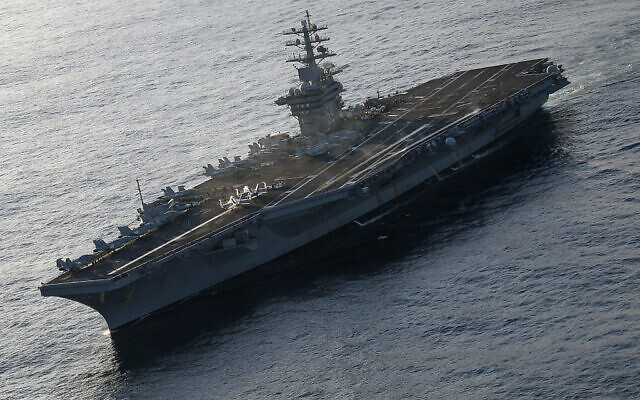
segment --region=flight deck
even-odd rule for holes
[[[264,210],[358,183],[390,165],[414,146],[438,135],[447,128],[459,124],[551,76],[541,68],[546,58],[454,73],[446,77],[429,81],[405,92],[376,99],[377,103],[385,106],[385,111],[368,123],[363,139],[343,153],[334,157],[303,157],[291,156],[273,165],[255,169],[252,173],[223,178],[213,178],[195,187],[199,193],[183,201],[200,202],[172,223],[160,226],[119,249],[102,254],[86,267],[65,273],[52,280],[49,284],[100,279],[112,279],[132,269],[176,251],[203,238],[229,228]],[[252,187],[261,182],[283,182],[282,188],[270,190],[250,203],[227,211],[220,207],[218,200],[228,197],[237,188]]]

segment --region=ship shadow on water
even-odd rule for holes
[[[539,110],[526,125],[518,128],[522,133],[503,148],[488,156],[472,167],[457,174],[442,182],[421,186],[407,194],[401,204],[389,206],[359,220],[376,221],[364,227],[351,223],[331,234],[267,264],[216,289],[198,295],[155,314],[111,335],[113,346],[120,368],[126,370],[141,368],[158,358],[182,350],[195,343],[205,342],[215,346],[216,338],[243,319],[249,318],[259,306],[281,299],[308,295],[317,279],[343,278],[360,279],[387,270],[390,262],[397,261],[416,248],[428,248],[440,239],[444,230],[449,238],[474,227],[487,211],[483,206],[496,197],[513,190],[513,185],[504,188],[501,183],[509,180],[524,185],[536,176],[536,171],[557,169],[565,157],[563,151],[565,145],[554,124],[554,116],[544,110]]]

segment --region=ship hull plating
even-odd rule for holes
[[[42,295],[64,297],[86,304],[100,313],[106,321],[110,329],[114,330],[168,306],[253,269],[329,233],[391,201],[420,184],[433,178],[440,179],[452,170],[466,167],[474,160],[481,157],[477,153],[485,150],[527,119],[547,100],[549,91],[542,90],[515,109],[503,110],[491,124],[484,125],[471,135],[460,135],[453,146],[442,146],[437,152],[417,151],[395,173],[371,180],[371,184],[365,187],[361,185],[350,190],[334,191],[316,201],[309,199],[303,202],[262,214],[241,228],[246,234],[243,240],[221,248],[203,246],[194,248],[153,267],[143,266],[116,278],[48,285],[41,287]]]

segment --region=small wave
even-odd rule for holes
[[[623,152],[621,151],[626,151],[631,150],[635,148],[640,146],[640,142],[637,142],[635,143],[621,147],[618,151]]]

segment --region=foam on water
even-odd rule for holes
[[[328,23],[337,65],[350,64],[341,77],[349,103],[368,96],[402,89],[457,70],[547,56],[564,64],[572,84],[552,97],[530,133],[480,168],[453,181],[436,194],[424,193],[416,204],[338,239],[321,241],[312,260],[307,252],[284,261],[284,273],[274,272],[218,294],[202,296],[124,336],[104,335],[105,323],[98,314],[74,302],[38,296],[37,284],[56,275],[54,259],[91,252],[91,238],[115,236],[115,227],[134,220],[136,204],[135,179],[140,178],[145,198],[156,197],[163,186],[201,182],[200,167],[222,155],[245,154],[247,142],[268,133],[296,130],[296,122],[272,102],[297,80],[278,33],[297,23],[303,11],[301,4],[221,1],[71,3],[60,1],[9,0],[0,4],[0,99],[1,174],[0,223],[0,398],[407,398],[477,398],[640,397],[640,305],[636,291],[640,283],[639,117],[640,7],[635,1],[527,2],[523,1],[409,2],[328,1],[310,6],[313,19]]]

